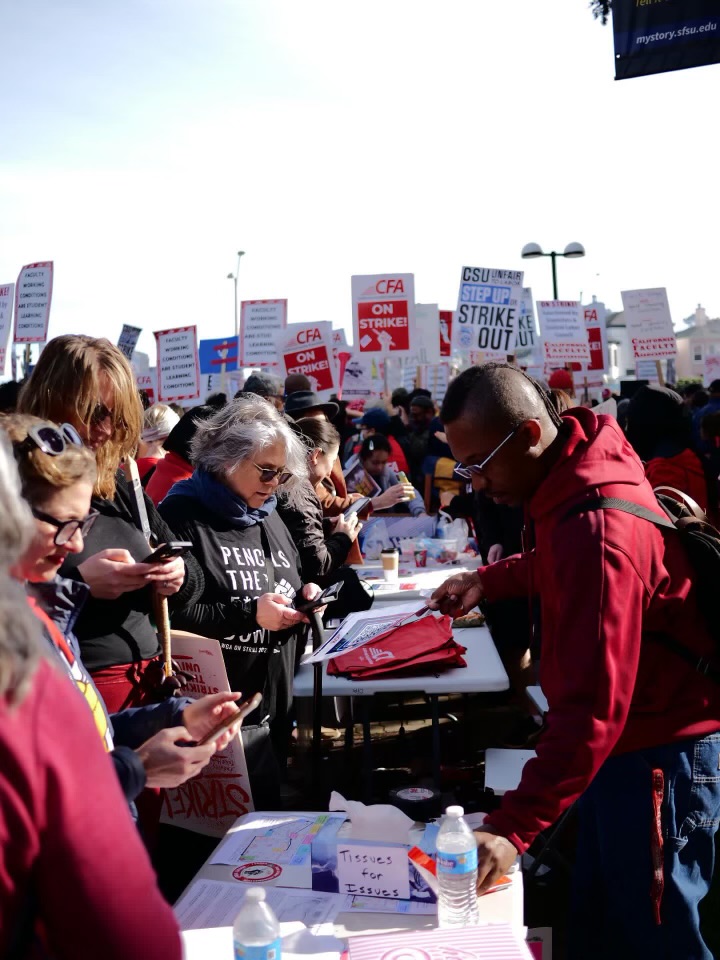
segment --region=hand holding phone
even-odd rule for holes
[[[358,514],[366,509],[371,502],[371,498],[367,497],[361,497],[344,510],[343,515],[346,518],[354,514]]]
[[[246,716],[258,707],[262,699],[261,693],[257,693],[247,700],[237,703],[238,711],[227,716],[210,732],[198,741],[198,746],[204,745],[214,740],[226,730],[238,723]]]
[[[311,612],[335,600],[343,586],[343,581],[340,581],[324,589],[321,594],[311,601],[303,600],[295,603],[295,609],[304,614]]]
[[[150,564],[166,562],[174,558],[184,556],[193,546],[192,542],[182,541],[171,541],[159,545],[153,552],[141,562]]]

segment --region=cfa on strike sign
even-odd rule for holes
[[[312,325],[290,324],[285,331],[287,337],[283,346],[282,355],[286,376],[293,374],[305,374],[314,384],[315,392],[331,391],[335,388],[332,346],[332,325],[328,321]]]
[[[355,352],[360,354],[379,353],[405,356],[413,352],[415,295],[413,274],[355,275],[351,278],[352,292],[354,341]]]

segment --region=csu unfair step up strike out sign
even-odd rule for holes
[[[466,358],[473,353],[481,353],[484,359],[503,358],[515,352],[516,335],[522,290],[523,271],[470,267],[462,267],[457,309],[452,326],[452,352]]]
[[[354,349],[359,354],[380,353],[384,355],[406,356],[414,351],[414,276],[410,274],[357,275],[351,278],[353,311]]]

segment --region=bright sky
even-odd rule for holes
[[[558,261],[560,297],[597,297],[619,310],[621,289],[666,285],[675,321],[689,315],[701,301],[712,317],[720,315],[716,106],[720,99],[720,65],[615,83],[611,29],[593,20],[585,0],[444,0],[364,0],[127,0],[119,4],[85,0],[9,0],[0,23],[0,283],[15,280],[21,264],[53,258],[56,272],[49,333],[82,332],[117,338],[124,321],[144,328],[139,349],[154,353],[151,330],[197,322],[201,338],[226,336],[233,330],[233,284],[227,277],[241,248],[240,299],[288,297],[290,322],[327,320],[350,327],[350,277],[352,273],[415,272],[417,301],[454,307],[462,264],[522,269],[537,299],[551,297],[550,260],[521,261],[520,250],[528,240],[559,251],[571,240],[584,243],[586,259]]]

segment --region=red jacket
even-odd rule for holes
[[[708,490],[702,464],[698,456],[691,449],[687,448],[677,455],[672,457],[656,457],[648,461],[645,466],[646,477],[653,488],[664,485],[675,487],[696,501],[704,511],[708,512]]]
[[[148,482],[146,489],[147,494],[156,506],[162,501],[175,483],[191,477],[193,473],[193,467],[179,455],[170,450],[163,459],[159,460],[154,472]]]
[[[84,697],[68,683],[66,676],[44,659],[33,676],[29,690],[18,706],[9,707],[6,698],[0,698],[0,956],[6,956],[12,938],[21,934],[18,925],[27,909],[54,960],[128,960],[180,960],[182,952],[177,924],[172,911],[157,888],[154,872],[119,786],[113,766],[100,741]],[[48,954],[31,949],[27,958]]]
[[[575,408],[563,416],[569,436],[557,461],[527,506],[535,525],[536,547],[534,553],[515,556],[479,570],[488,601],[536,593],[540,595],[542,631],[541,683],[549,704],[547,727],[537,745],[537,758],[527,763],[518,789],[505,795],[501,807],[486,820],[523,852],[534,838],[579,797],[608,756],[720,731],[720,687],[695,671],[689,664],[642,633],[665,631],[702,655],[715,648],[696,606],[690,566],[679,540],[641,519],[616,511],[592,511],[564,519],[572,503],[599,495],[628,499],[661,513],[640,462],[612,417],[595,415],[587,408]]]

